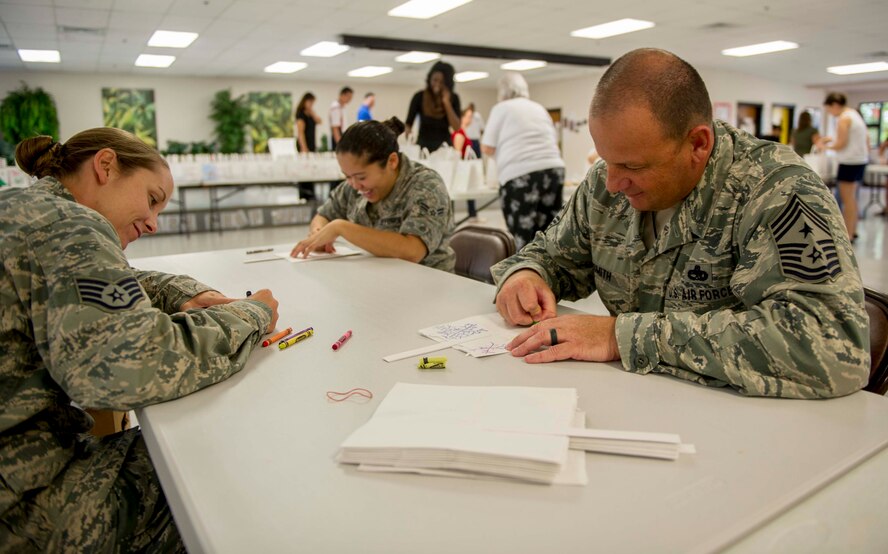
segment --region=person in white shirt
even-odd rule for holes
[[[855,110],[846,106],[847,100],[845,94],[832,92],[828,94],[824,102],[825,110],[839,120],[836,129],[836,137],[824,137],[818,140],[816,145],[823,150],[829,149],[836,150],[838,165],[837,181],[842,207],[842,212],[847,231],[853,242],[857,237],[858,210],[856,198],[856,184],[862,181],[869,158],[869,140],[866,125],[861,115]]]
[[[345,115],[345,107],[351,100],[353,96],[353,90],[346,86],[341,89],[337,100],[332,103],[329,112],[329,116],[331,131],[331,150],[335,151],[337,145],[341,139],[342,135],[347,127]]]
[[[544,107],[530,99],[526,81],[519,73],[507,73],[498,83],[498,102],[491,111],[481,143],[482,153],[496,158],[502,208],[508,229],[514,236],[519,249],[532,240],[538,231],[546,229],[561,209],[564,178],[564,165],[557,143],[557,137],[552,119]]]
[[[472,110],[472,117],[471,121],[464,131],[467,137],[471,142],[471,146],[478,158],[481,158],[481,151],[480,147],[482,134],[485,127],[485,123],[484,119],[475,107],[474,103],[469,103],[468,109]]]

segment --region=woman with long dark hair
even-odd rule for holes
[[[426,88],[416,93],[411,100],[406,121],[408,136],[416,117],[420,118],[419,129],[416,143],[432,152],[437,149],[443,144],[451,145],[451,128],[454,132],[460,128],[460,119],[461,109],[459,96],[453,92],[454,86],[454,67],[446,62],[437,62],[431,67],[426,80]]]

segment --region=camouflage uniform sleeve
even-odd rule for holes
[[[449,233],[452,219],[450,198],[447,194],[440,176],[431,171],[423,171],[418,174],[429,181],[422,186],[417,183],[408,183],[412,187],[416,187],[419,192],[410,198],[410,202],[399,230],[400,234],[416,236],[426,245],[428,255],[439,249]]]
[[[538,232],[535,238],[516,254],[492,266],[491,273],[497,285],[497,295],[507,278],[521,269],[531,269],[540,274],[558,299],[576,300],[587,297],[595,291],[593,271],[594,266],[590,248],[590,214],[603,213],[603,208],[594,200],[592,183],[602,175],[599,171],[592,170],[550,226],[543,232]]]
[[[617,336],[623,365],[627,370],[641,373],[662,372],[709,385],[732,385],[747,395],[798,398],[825,398],[851,394],[866,385],[869,375],[869,346],[868,323],[859,271],[839,212],[823,184],[808,170],[785,168],[766,182],[759,194],[752,196],[734,223],[734,249],[737,263],[730,290],[742,301],[744,310],[722,309],[699,315],[690,312],[621,314],[617,319]],[[810,235],[811,239],[801,256],[795,251]]]
[[[348,219],[349,192],[353,189],[345,182],[342,182],[333,190],[324,204],[317,211],[318,215],[323,217],[330,221],[337,219]]]
[[[81,215],[58,221],[45,227],[29,238],[30,251],[46,280],[46,286],[34,291],[44,309],[32,314],[36,341],[51,376],[73,400],[85,407],[126,410],[180,397],[222,380],[240,370],[272,319],[270,309],[260,302],[246,300],[204,309],[169,315],[151,305],[133,270],[128,266],[111,227]]]
[[[184,275],[179,276],[153,271],[134,270],[137,279],[155,308],[169,314],[179,311],[181,305],[200,293],[215,290],[211,287]]]

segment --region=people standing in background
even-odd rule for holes
[[[564,179],[564,164],[558,148],[556,132],[550,115],[543,106],[529,99],[528,85],[519,73],[507,73],[498,83],[498,102],[490,112],[481,147],[483,153],[495,157],[500,185],[500,197],[507,226],[515,238],[518,250],[532,240],[538,231],[544,230],[553,220],[562,207],[562,194]]]
[[[810,112],[805,111],[800,114],[797,128],[793,130],[790,142],[796,153],[802,156],[810,153],[815,143],[820,137],[817,129],[812,126],[812,118]]]
[[[303,153],[316,151],[316,144],[315,133],[316,125],[322,121],[313,108],[316,98],[311,92],[306,92],[299,102],[295,111],[295,123],[298,151]]]
[[[839,164],[837,180],[842,207],[842,212],[848,234],[853,242],[857,237],[858,211],[856,197],[856,184],[862,181],[869,158],[869,140],[866,125],[861,115],[855,110],[846,106],[847,100],[845,94],[833,92],[827,95],[824,105],[827,112],[838,119],[836,130],[836,137],[821,137],[816,144],[823,150],[830,149],[836,151],[836,157]]]
[[[459,129],[461,108],[459,96],[453,92],[454,86],[454,67],[446,62],[437,62],[432,67],[427,76],[425,89],[417,92],[413,97],[410,104],[406,121],[408,138],[416,116],[420,117],[417,145],[426,148],[431,152],[436,150],[443,144],[451,144],[451,130]]]
[[[375,103],[375,94],[371,92],[366,93],[363,101],[357,112],[357,122],[374,120],[373,119],[371,111]]]
[[[473,150],[474,141],[467,137],[467,128],[470,124],[474,113],[471,106],[462,112],[460,124],[461,122],[460,128],[455,131],[451,136],[452,145],[455,150],[460,153],[460,158],[465,159],[467,149]]]
[[[345,115],[345,107],[351,100],[353,96],[353,90],[347,86],[341,89],[338,98],[331,104],[329,112],[329,118],[331,130],[331,149],[335,151],[336,147],[348,125],[347,126]]]
[[[465,131],[466,136],[471,140],[471,146],[478,158],[481,158],[481,140],[484,129],[485,123],[483,118],[476,108],[474,103],[470,103],[467,108],[472,110],[472,119]]]

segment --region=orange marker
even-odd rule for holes
[[[262,347],[266,347],[275,342],[283,338],[292,332],[292,327],[288,327],[287,329],[278,333],[267,339],[262,342]]]

